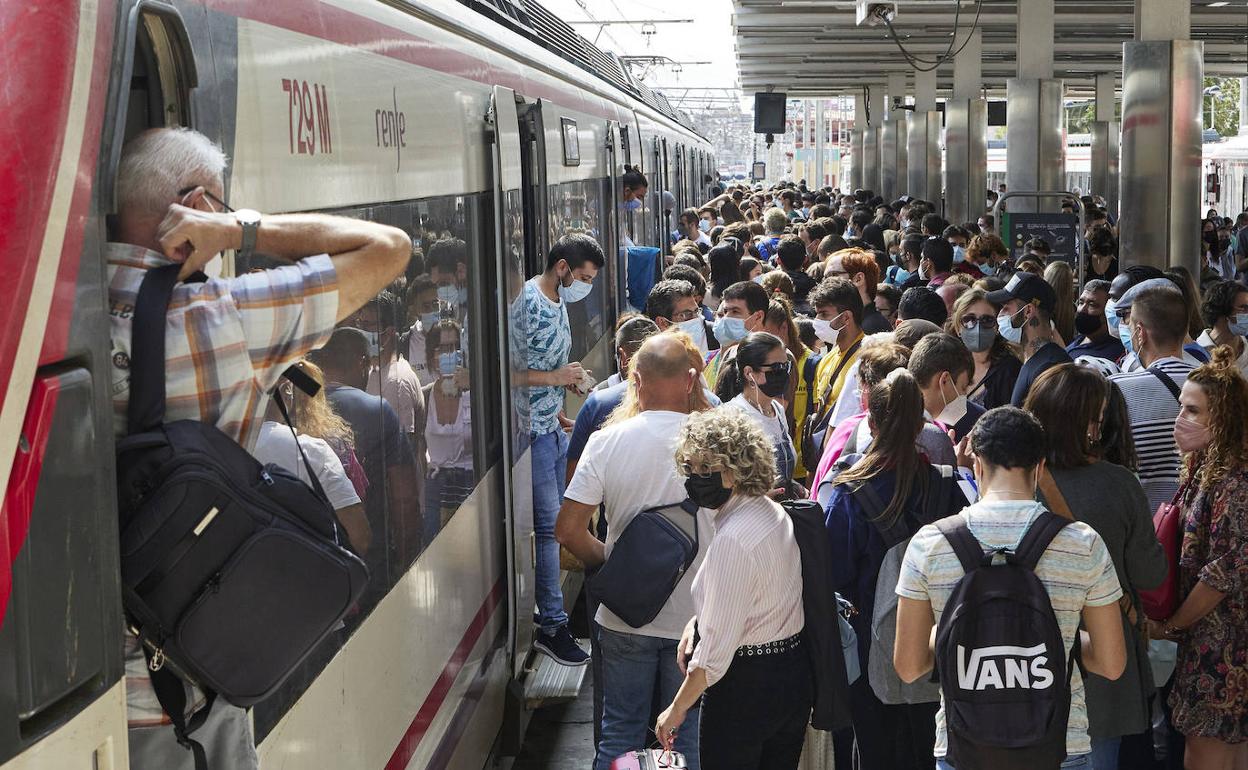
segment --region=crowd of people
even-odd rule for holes
[[[1203,237],[1201,274],[1136,265],[1119,251],[1113,219],[1089,197],[1083,268],[1054,258],[1039,238],[1012,256],[987,213],[976,222],[950,224],[930,202],[786,184],[766,189],[736,185],[696,209],[680,212],[662,279],[618,323],[614,343],[620,378],[591,397],[576,418],[555,537],[587,566],[592,607],[598,770],[624,752],[657,742],[683,752],[690,768],[796,768],[815,692],[802,592],[835,590],[856,641],[846,699],[852,723],[834,734],[836,758],[866,769],[984,767],[973,732],[1003,729],[999,723],[974,724],[964,703],[952,715],[935,633],[947,608],[963,600],[964,539],[1028,567],[1046,595],[1065,678],[1055,753],[1034,767],[1242,769],[1248,755],[1248,528],[1241,486],[1248,477],[1248,286],[1237,281],[1237,259],[1248,245],[1248,214],[1235,235]],[[657,616],[641,627],[626,623],[594,595],[594,571],[606,561],[635,516],[688,500],[699,510],[670,524],[695,531],[692,559]],[[1140,597],[1172,576],[1152,513],[1171,503],[1182,507],[1184,526],[1177,567],[1182,601],[1166,618],[1146,617]],[[818,505],[830,554],[827,584],[814,589],[802,573],[793,510]],[[935,666],[942,684],[926,681]]]

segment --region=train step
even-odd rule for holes
[[[573,701],[579,696],[584,681],[589,670],[589,665],[575,666],[564,666],[543,653],[534,652],[527,667],[523,688],[523,694],[526,707],[531,710],[546,706]],[[582,640],[578,643],[588,652],[589,648],[589,640]]]

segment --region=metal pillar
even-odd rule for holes
[[[883,122],[885,110],[885,87],[881,84],[874,84],[869,87],[869,102],[870,122],[869,126],[864,126],[864,164],[863,187],[878,193],[881,188],[881,173],[880,128]]]
[[[986,142],[987,122],[987,101],[982,99],[950,99],[945,106],[946,134],[945,219],[957,224],[975,220],[986,209],[987,162]]]
[[[892,201],[902,194],[906,186],[907,164],[906,117],[907,111],[896,106],[904,103],[905,87],[905,73],[895,73],[888,76],[885,119],[881,132],[881,182],[879,194],[887,201]]]
[[[1124,266],[1141,263],[1161,268],[1181,263],[1198,276],[1201,256],[1193,246],[1200,233],[1201,118],[1203,65],[1203,43],[1186,40],[1124,42],[1123,68],[1121,208],[1120,225],[1120,258]]]
[[[850,131],[850,157],[851,161],[849,179],[849,185],[850,191],[863,188],[864,142],[864,131],[858,127]]]
[[[1063,81],[1052,79],[1012,78],[1007,80],[1007,98],[1009,106],[1009,118],[1007,124],[1007,187],[1012,191],[1065,190],[1065,147],[1062,121]],[[1040,199],[1020,199],[1011,205],[1011,211],[1037,211],[1042,206],[1047,209],[1056,209],[1057,201],[1047,201],[1042,204]]]
[[[938,203],[941,199],[941,168],[940,141],[941,115],[936,109],[936,69],[929,72],[915,71],[915,110],[907,114],[907,183],[905,192],[911,196]]]
[[[811,189],[823,188],[826,178],[825,167],[825,124],[824,99],[816,99],[816,125],[814,159],[815,172],[812,179],[808,179],[808,184]]]
[[[1096,99],[1095,104],[1096,118],[1091,131],[1091,194],[1103,195],[1108,209],[1115,216],[1118,209],[1120,125],[1117,121],[1115,90],[1115,73],[1105,73],[1096,76]]]

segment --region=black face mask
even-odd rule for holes
[[[1096,315],[1081,312],[1076,314],[1074,327],[1077,333],[1086,337],[1090,336],[1102,330],[1105,326],[1104,316]]]
[[[765,379],[762,383],[758,383],[758,387],[761,392],[766,395],[773,398],[779,397],[786,392],[788,384],[788,370],[782,371],[770,370],[766,372]]]
[[[711,509],[717,509],[724,505],[732,494],[732,490],[723,486],[721,472],[716,471],[705,475],[689,475],[685,481],[685,488],[690,500],[699,507]]]

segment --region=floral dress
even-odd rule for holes
[[[1182,734],[1213,738],[1229,743],[1248,741],[1248,470],[1239,470],[1209,490],[1199,490],[1186,511],[1180,559],[1181,594],[1186,596],[1199,581],[1227,595],[1212,611],[1189,629],[1179,645],[1173,689],[1169,701],[1173,711],[1173,724]]]

